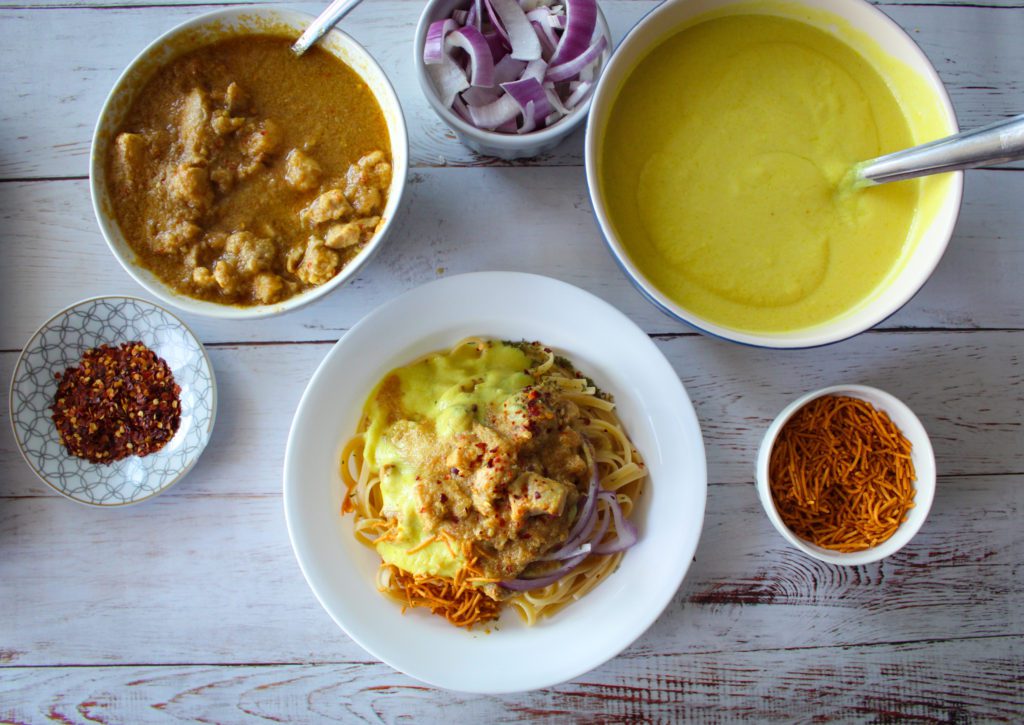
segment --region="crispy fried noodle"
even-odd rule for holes
[[[368,398],[357,434],[344,445],[340,468],[346,491],[341,513],[354,515],[356,539],[378,552],[382,560],[377,579],[379,589],[404,607],[424,607],[462,628],[496,620],[507,603],[531,625],[589,592],[616,569],[625,551],[637,541],[637,531],[629,517],[643,487],[647,470],[616,416],[613,401],[565,359],[538,343],[504,342],[472,338],[387,373]]]

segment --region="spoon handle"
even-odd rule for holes
[[[928,143],[863,162],[856,167],[859,185],[870,185],[913,178],[943,172],[972,168],[988,164],[1024,159],[1024,113],[980,128],[964,132]]]
[[[302,55],[337,23],[363,0],[333,0],[330,4],[308,27],[290,48],[298,57]]]

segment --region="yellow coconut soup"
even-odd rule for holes
[[[668,298],[711,323],[738,330],[766,333],[804,329],[836,318],[868,300],[899,269],[942,193],[941,181],[910,181],[854,191],[847,175],[852,164],[945,134],[942,109],[923,81],[876,47],[869,54],[802,20],[769,13],[760,4],[700,18],[665,39],[641,61],[624,82],[609,114],[599,162],[600,189],[612,224],[634,266]],[[823,18],[833,29],[845,27],[840,19]]]

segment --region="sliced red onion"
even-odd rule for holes
[[[448,55],[444,55],[441,63],[437,65],[427,65],[426,69],[437,89],[443,105],[451,107],[457,94],[470,86],[469,82],[464,71]]]
[[[582,36],[589,26],[591,37],[596,26],[596,0],[464,0],[464,7],[453,11],[453,17],[429,25],[423,53],[425,65],[442,101],[460,118],[478,127],[502,133],[525,133],[553,125],[577,108],[592,90],[602,53],[609,44],[603,35],[589,46],[572,39]]]
[[[471,25],[454,30],[448,34],[445,40],[446,49],[450,47],[460,48],[466,52],[470,60],[471,74],[470,83],[475,86],[491,86],[494,82],[494,63],[490,47],[481,32]]]
[[[547,574],[533,579],[521,578],[501,581],[500,585],[505,588],[515,591],[527,591],[545,587],[557,581],[574,569],[587,558],[588,554],[584,553],[566,561],[561,567]]]
[[[502,94],[502,90],[499,88],[488,87],[472,86],[461,93],[461,98],[467,105],[480,107],[495,102]]]
[[[516,0],[487,0],[489,7],[494,10],[507,35],[512,49],[511,54],[513,58],[530,61],[541,57],[541,46],[538,38],[524,12]]]
[[[436,65],[442,63],[444,57],[445,39],[448,34],[459,27],[456,20],[450,19],[435,21],[428,28],[427,37],[424,46],[423,60],[426,65]]]
[[[492,57],[496,66],[502,60],[508,56],[509,50],[505,41],[496,31],[491,31],[483,34],[491,51]],[[516,63],[525,63],[522,61],[516,61]]]
[[[454,111],[460,118],[468,123],[472,123],[472,119],[465,101],[457,94],[453,101],[452,107]]]
[[[588,66],[597,61],[607,45],[607,39],[603,35],[584,52],[575,58],[560,65],[549,65],[545,78],[556,82],[570,79],[580,74]]]
[[[519,79],[523,76],[527,63],[523,61],[516,60],[507,55],[495,65],[494,76],[494,81],[495,85]]]
[[[598,543],[592,548],[592,553],[606,555],[621,552],[633,546],[638,541],[638,531],[636,527],[623,513],[615,492],[603,491],[599,493],[599,497],[607,502],[611,510],[615,524],[617,537],[615,541],[604,543]]]
[[[565,101],[565,107],[570,110],[574,108],[586,97],[592,86],[592,83],[580,82]]]
[[[551,59],[551,65],[558,65],[570,62],[587,52],[595,30],[597,17],[597,5],[596,0],[564,0],[567,20],[565,30],[559,42],[554,55]]]
[[[494,129],[509,121],[513,121],[522,111],[522,107],[511,94],[505,94],[493,102],[482,107],[468,106],[469,112],[475,126],[485,129]]]
[[[505,90],[519,105],[525,114],[529,102],[534,104],[533,119],[545,117],[551,113],[552,109],[544,88],[536,78],[524,78],[520,80],[501,84],[501,88]]]

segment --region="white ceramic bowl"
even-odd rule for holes
[[[846,339],[880,323],[907,303],[925,283],[940,260],[952,234],[960,208],[963,183],[962,171],[950,174],[939,209],[932,217],[903,267],[863,303],[847,313],[812,327],[779,333],[754,333],[718,325],[674,302],[646,278],[631,259],[625,246],[615,231],[600,193],[599,151],[609,114],[622,84],[644,56],[683,25],[702,14],[732,5],[750,5],[755,13],[768,6],[774,14],[776,3],[765,6],[749,0],[667,0],[638,23],[620,44],[599,80],[587,126],[585,161],[589,194],[601,231],[619,265],[644,296],[665,313],[705,333],[744,344],[776,348],[797,348],[818,346]],[[955,133],[958,127],[953,109],[943,85],[931,63],[907,33],[881,11],[864,0],[795,0],[777,3],[787,16],[798,16],[828,32],[837,32],[818,17],[823,12],[842,18],[852,28],[853,38],[841,33],[841,39],[857,47],[864,34],[888,55],[905,65],[924,82],[944,115],[945,134]],[[916,108],[904,108],[911,115]],[[806,7],[806,15],[796,12]]]
[[[157,69],[179,55],[225,37],[282,30],[298,36],[312,20],[312,16],[289,10],[264,7],[242,7],[218,10],[186,21],[157,38],[136,57],[116,82],[101,111],[93,137],[90,161],[90,186],[94,211],[103,235],[115,257],[132,277],[149,292],[164,302],[188,313],[227,319],[247,319],[271,316],[299,308],[327,294],[352,278],[383,244],[392,227],[403,196],[408,168],[408,143],[405,122],[398,98],[382,69],[363,47],[343,32],[333,29],[319,42],[319,46],[343,61],[358,74],[373,92],[384,115],[390,136],[393,176],[383,216],[384,222],[372,240],[330,281],[277,303],[245,307],[219,304],[193,298],[177,292],[136,261],[136,255],[126,241],[116,220],[108,194],[105,171],[108,148],[137,94]]]
[[[217,390],[212,366],[201,343],[181,320],[157,304],[133,297],[108,296],[87,299],[66,308],[44,323],[27,343],[15,366],[10,393],[10,419],[20,452],[35,474],[55,491],[81,504],[106,507],[138,503],[161,493],[184,477],[194,466],[209,441],[215,421]],[[160,450],[143,457],[132,456],[108,465],[94,464],[69,454],[59,439],[50,410],[57,388],[55,375],[78,363],[85,351],[105,344],[113,346],[139,340],[166,362],[180,388],[181,419],[178,431]]]
[[[371,654],[403,672],[435,686],[467,692],[502,693],[546,687],[576,677],[616,655],[650,626],[674,596],[691,562],[701,531],[706,495],[706,465],[699,424],[679,377],[649,337],[619,311],[583,290],[549,278],[517,273],[489,272],[454,276],[423,285],[378,308],[347,333],[325,357],[300,401],[289,436],[284,467],[284,506],[290,538],[302,571],[321,604],[344,631]],[[354,539],[352,516],[339,516],[344,488],[338,469],[343,444],[356,430],[368,394],[386,372],[421,355],[448,347],[469,335],[518,340],[539,340],[566,356],[614,397],[621,421],[648,468],[649,478],[632,516],[640,531],[639,542],[626,553],[618,570],[580,600],[532,627],[525,627],[514,612],[506,611],[490,633],[464,631],[420,609],[406,612],[375,590],[375,576],[381,558]]]
[[[537,156],[551,151],[584,122],[594,97],[593,93],[566,116],[549,127],[525,134],[508,134],[478,129],[457,116],[451,109],[443,106],[423,61],[423,50],[428,28],[432,22],[450,17],[453,10],[468,7],[468,0],[428,0],[420,16],[413,49],[415,66],[421,89],[428,103],[441,119],[451,128],[462,143],[477,153],[509,160]],[[597,19],[597,30],[607,38],[609,47],[601,54],[600,69],[605,66],[611,53],[612,39],[604,14],[598,6]]]
[[[915,536],[927,518],[933,501],[936,483],[936,471],[933,451],[928,434],[915,414],[902,402],[890,394],[878,389],[861,385],[838,385],[811,392],[795,400],[778,415],[767,430],[758,453],[756,473],[756,485],[762,505],[771,522],[788,542],[808,555],[824,562],[850,566],[862,565],[880,560],[900,550]],[[872,548],[857,552],[843,553],[817,546],[797,536],[786,526],[777,510],[770,490],[769,465],[772,449],[781,429],[794,414],[809,402],[827,395],[843,395],[865,400],[877,409],[885,412],[912,445],[911,456],[916,476],[914,506],[907,512],[907,519],[890,538]]]

